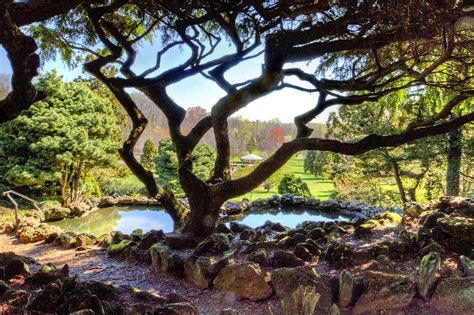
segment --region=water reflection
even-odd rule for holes
[[[271,209],[263,211],[262,210],[249,212],[246,216],[240,219],[230,218],[225,221],[237,221],[254,228],[264,225],[267,220],[277,223],[278,222],[290,228],[295,228],[297,224],[307,221],[325,222],[332,221],[342,221],[346,222],[351,221],[354,217],[347,214],[343,214],[337,211],[329,211],[331,212],[313,210],[309,211],[304,209],[298,208],[300,209]]]
[[[173,232],[173,223],[172,219],[166,212],[161,209],[136,206],[131,207],[115,207],[105,208],[95,211],[84,217],[65,220],[50,223],[58,226],[66,231],[73,231],[79,233],[88,233],[97,236],[114,231],[120,231],[127,234],[138,228],[142,229],[145,233],[151,229],[160,230],[167,232]],[[262,226],[268,219],[274,223],[278,222],[288,227],[293,228],[298,224],[307,221],[327,222],[328,221],[349,221],[353,219],[353,216],[335,211],[327,212],[314,210],[310,210],[298,209],[274,209],[254,211],[247,212],[246,216],[237,218],[233,216],[224,221],[238,221],[251,227],[255,227]]]
[[[173,231],[173,222],[170,216],[164,210],[144,207],[115,207],[105,208],[95,211],[84,217],[77,218],[59,221],[50,223],[58,226],[64,230],[68,231],[72,231],[80,233],[88,233],[97,236],[114,231],[120,231],[128,234],[138,228],[142,229],[145,233],[151,229],[160,230],[167,232]]]

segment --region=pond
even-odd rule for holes
[[[269,210],[251,211],[241,218],[230,218],[225,221],[238,221],[238,222],[249,226],[253,228],[264,225],[267,220],[275,223],[279,223],[290,228],[295,228],[300,223],[307,221],[326,222],[333,221],[348,222],[354,219],[356,217],[347,213],[342,213],[334,211],[329,212],[325,211],[311,210],[311,211],[300,209],[286,209],[282,210],[278,209],[271,209]]]
[[[55,225],[67,231],[73,231],[79,233],[87,233],[97,236],[114,231],[120,231],[129,235],[134,230],[140,228],[145,233],[153,229],[168,232],[173,232],[173,222],[170,216],[162,209],[143,206],[133,206],[131,207],[116,207],[104,208],[90,213],[86,216],[78,218],[64,220],[50,223]],[[237,218],[230,218],[225,221],[238,221],[251,227],[255,227],[262,226],[268,220],[274,222],[278,222],[288,227],[293,228],[298,224],[304,221],[315,221],[319,222],[338,221],[350,221],[355,217],[347,213],[318,211],[314,210],[309,211],[300,209],[286,209],[284,210],[274,209],[262,211],[249,211],[246,216]]]
[[[114,231],[120,231],[129,235],[134,230],[140,228],[145,233],[153,229],[158,230],[162,230],[165,232],[173,232],[173,222],[170,216],[164,210],[155,208],[151,208],[144,206],[134,206],[132,207],[114,207],[104,208],[90,213],[83,217],[64,220],[50,223],[55,225],[67,231],[73,231],[79,233],[88,233],[97,236]]]

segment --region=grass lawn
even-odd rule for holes
[[[333,182],[329,180],[309,174],[304,173],[304,159],[302,154],[297,154],[290,159],[277,173],[272,176],[275,180],[275,184],[270,191],[267,192],[263,187],[259,187],[251,192],[233,199],[239,202],[242,198],[246,198],[252,201],[259,198],[265,198],[270,197],[274,194],[278,194],[278,189],[277,189],[279,178],[281,178],[284,173],[292,173],[299,177],[301,177],[307,184],[313,197],[323,200],[330,199],[332,195],[335,191]],[[252,171],[255,166],[251,166],[238,170],[232,177],[237,178],[245,175]]]

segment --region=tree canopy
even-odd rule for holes
[[[76,82],[66,83],[54,72],[40,77],[36,86],[37,89],[46,95],[44,99],[35,103],[15,119],[0,125],[0,177],[7,182],[16,186],[32,186],[41,185],[49,182],[57,183],[61,195],[62,203],[66,204],[77,199],[83,174],[95,166],[106,166],[113,165],[117,160],[118,139],[120,132],[112,106],[106,99],[101,98],[93,92],[83,83]]]
[[[240,195],[256,187],[277,170],[296,152],[303,150],[329,151],[349,155],[357,155],[382,147],[395,147],[428,136],[443,134],[474,120],[472,83],[473,35],[472,26],[464,21],[474,15],[468,1],[356,1],[350,0],[307,2],[259,1],[209,1],[189,2],[185,7],[178,2],[148,0],[139,2],[120,0],[98,3],[90,1],[65,1],[43,10],[38,9],[37,4],[51,2],[44,0],[33,3],[2,5],[0,13],[9,19],[2,20],[0,31],[9,28],[16,32],[2,32],[1,44],[6,48],[14,70],[11,94],[0,105],[3,120],[13,117],[32,100],[39,96],[28,85],[39,66],[33,43],[38,42],[44,59],[59,55],[71,65],[84,64],[85,70],[100,80],[109,88],[132,120],[131,132],[119,152],[129,167],[146,186],[151,195],[159,199],[176,219],[186,223],[184,230],[200,236],[211,233],[217,219],[220,205],[226,200]],[[273,154],[246,176],[236,179],[231,178],[228,118],[259,98],[282,89],[292,89],[315,94],[314,106],[309,111],[295,114],[294,121],[298,131],[295,138],[286,140]],[[370,134],[353,140],[312,138],[312,129],[307,125],[325,110],[336,105],[349,107],[368,102],[377,109],[381,97],[405,91],[413,94],[413,103],[424,106],[417,94],[424,95],[428,88],[433,90],[432,96],[439,98],[439,106],[408,121],[401,122],[396,130],[381,134]],[[171,192],[156,184],[152,174],[133,156],[133,149],[147,124],[147,119],[130,96],[130,87],[142,92],[166,115],[172,141],[176,149],[180,183],[188,198],[190,211],[176,202]],[[167,87],[195,76],[213,82],[226,93],[213,106],[209,114],[199,119],[187,132],[183,132],[186,109],[168,95]],[[212,175],[205,181],[194,173],[191,153],[205,134],[212,130],[216,142],[217,154]],[[230,82],[226,76],[228,71],[262,54],[264,59],[260,76],[240,82]],[[156,59],[149,69],[139,71],[135,66],[137,52],[145,41],[154,41]],[[188,60],[163,70],[161,60],[175,48],[183,48]],[[20,45],[12,45],[12,35],[30,44],[17,56],[13,55]],[[318,60],[315,72],[305,72],[297,63]],[[228,42],[234,50],[223,55],[215,48]],[[17,27],[47,19],[28,28],[28,35],[24,35]],[[26,91],[21,102],[11,103],[20,90]],[[119,68],[117,75],[105,70],[112,66]]]

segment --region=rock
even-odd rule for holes
[[[311,207],[315,207],[319,206],[320,200],[321,199],[309,198],[308,198],[305,203],[306,206]]]
[[[354,284],[354,280],[350,272],[346,271],[347,270],[342,270],[339,277],[339,303],[343,308],[347,307],[351,304],[353,297]]]
[[[276,268],[287,267],[295,267],[304,265],[304,261],[301,259],[295,256],[293,253],[282,250],[276,250],[272,258],[271,263],[272,267]]]
[[[99,202],[98,206],[102,208],[107,207],[116,206],[118,203],[118,199],[112,196],[104,196]]]
[[[100,236],[99,237],[96,242],[97,244],[103,247],[108,247],[111,243],[112,245],[112,236],[110,234],[106,233],[107,234],[103,234]]]
[[[48,209],[44,210],[44,214],[46,222],[47,221],[56,221],[64,219],[68,217],[71,211],[70,209],[58,206],[55,206]]]
[[[68,216],[69,218],[80,217],[84,215],[86,213],[91,210],[91,206],[84,202],[80,202],[75,204],[70,207],[70,213]]]
[[[22,275],[24,276],[29,274],[28,259],[22,256],[15,255],[13,252],[7,252],[3,253],[0,253],[0,280],[8,281],[18,275]]]
[[[442,254],[445,252],[443,247],[438,243],[434,241],[420,249],[419,252],[420,254],[425,255],[429,254],[431,252],[437,252],[441,254]]]
[[[261,208],[268,208],[269,204],[269,200],[265,198],[260,198],[256,199],[251,202],[251,206],[258,209]]]
[[[243,213],[247,211],[251,208],[252,205],[249,201],[245,200],[241,202],[226,202],[221,209],[222,209],[225,214],[230,215],[238,215]]]
[[[0,224],[0,233],[8,233],[6,234],[13,232],[15,230],[15,226],[13,222],[4,222]]]
[[[326,234],[325,230],[319,227],[317,227],[313,229],[308,233],[308,237],[313,240],[317,241],[319,240],[323,240],[327,238],[327,234]]]
[[[288,207],[292,205],[293,203],[293,198],[292,194],[288,193],[284,193],[280,198],[280,202],[283,207]]]
[[[131,240],[135,241],[136,242],[140,242],[143,236],[143,230],[141,229],[135,229],[130,235]]]
[[[244,224],[243,224],[236,222],[230,222],[230,230],[235,234],[240,233],[247,229],[249,229],[251,230],[252,228]]]
[[[67,249],[70,248],[75,247],[76,245],[76,240],[77,234],[73,232],[64,232],[66,233],[61,233],[58,237],[54,242],[55,245],[58,246],[62,246]]]
[[[269,266],[270,264],[267,252],[265,249],[257,249],[257,250],[252,252],[249,256],[249,261],[259,264],[261,266]]]
[[[271,276],[271,282],[276,294],[279,299],[287,299],[300,287],[310,287],[315,289],[315,293],[320,294],[320,298],[316,307],[318,311],[316,314],[320,314],[327,313],[333,302],[333,291],[327,280],[317,274],[313,268],[303,267],[297,267],[295,268],[281,268],[273,270]]]
[[[215,228],[214,231],[214,233],[220,233],[229,234],[233,234],[233,232],[223,223],[218,223]]]
[[[184,275],[184,263],[181,257],[179,256],[168,247],[160,243],[156,243],[149,249],[152,265],[155,271],[159,271],[174,275],[179,277]]]
[[[441,218],[437,220],[438,224],[444,232],[452,236],[452,237],[460,239],[468,242],[474,245],[474,218],[460,217],[444,217],[446,218]]]
[[[122,240],[120,243],[116,244],[110,244],[112,245],[108,246],[107,251],[110,256],[120,256],[124,254],[124,253],[127,249],[136,245],[136,243],[131,240]]]
[[[470,277],[474,277],[474,260],[470,259],[467,257],[463,255],[462,254],[459,258],[461,269],[465,275],[465,276]]]
[[[227,265],[231,255],[225,255],[217,260],[213,258],[201,256],[195,259],[191,257],[185,261],[184,267],[184,271],[186,278],[197,286],[202,289],[209,288],[212,284],[212,282],[215,277],[224,266]]]
[[[277,207],[279,206],[281,201],[279,196],[275,194],[273,195],[268,200],[269,205],[273,207]]]
[[[40,223],[37,219],[31,218],[24,218],[21,219],[16,231],[16,235],[22,243],[31,243],[45,240],[53,236],[58,236],[61,232],[61,228],[48,224],[44,223]]]
[[[165,235],[166,242],[170,248],[175,249],[182,249],[195,248],[198,243],[197,242],[191,235],[184,233],[169,233]]]
[[[474,259],[474,246],[468,242],[464,241],[460,239],[453,238],[449,238],[442,242],[443,248],[447,251],[453,252],[470,257],[472,259]]]
[[[241,314],[236,310],[231,308],[225,308],[227,309],[222,309],[219,314],[220,315],[237,315]]]
[[[413,280],[409,277],[404,275],[384,273],[381,272],[369,271],[365,276],[364,282],[367,284],[364,291],[357,301],[352,311],[354,314],[358,314],[374,312],[381,312],[393,309],[401,309],[409,305],[415,293],[415,288]]]
[[[414,218],[418,217],[420,216],[422,212],[426,211],[428,207],[425,205],[413,202],[406,202],[404,206],[404,213],[408,216]]]
[[[165,235],[162,230],[151,230],[148,232],[142,237],[140,242],[138,246],[140,249],[147,250],[154,244],[160,241],[165,240]]]
[[[418,293],[424,300],[428,300],[428,295],[430,290],[439,277],[439,272],[441,264],[441,257],[439,253],[435,252],[431,252],[423,257],[422,261],[421,261],[418,279],[417,288]]]
[[[296,206],[301,206],[305,204],[306,199],[304,197],[300,196],[293,196],[293,205]]]
[[[255,237],[256,233],[253,229],[246,229],[240,233],[240,239],[243,240],[251,240]]]
[[[112,244],[117,244],[121,242],[123,240],[129,239],[129,237],[121,232],[119,231],[113,231],[109,234],[112,236]]]
[[[194,255],[199,256],[206,254],[220,254],[230,249],[230,243],[229,239],[226,234],[220,233],[216,233],[209,236],[200,243],[197,246],[194,250]]]
[[[217,289],[232,295],[234,297],[240,299],[248,299],[252,301],[256,301],[268,298],[272,293],[272,289],[267,282],[263,273],[258,265],[254,263],[243,263],[226,266],[221,270],[214,280],[214,284]]]
[[[444,312],[448,314],[471,314],[474,309],[474,277],[460,278],[451,277],[442,279],[436,288],[430,302],[433,306],[441,312]]]
[[[294,251],[294,255],[299,258],[305,261],[309,261],[312,259],[312,255],[311,253],[302,243],[298,243],[295,247]]]
[[[76,237],[75,244],[76,247],[82,247],[89,246],[93,244],[95,240],[95,237],[91,235],[89,235],[85,233],[81,233]]]

